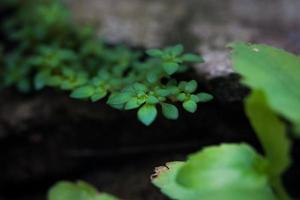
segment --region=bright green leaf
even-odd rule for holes
[[[194,80],[190,80],[192,81],[187,82],[184,88],[186,92],[191,93],[195,92],[198,86],[197,82]]]
[[[196,112],[197,108],[197,104],[192,100],[188,100],[183,102],[183,106],[185,110],[192,113]]]
[[[48,200],[118,200],[117,198],[111,195],[104,193],[99,193],[96,188],[82,181],[79,181],[75,183],[70,182],[66,181],[61,181],[56,184],[52,187],[50,189],[48,192]]]
[[[110,96],[108,99],[107,103],[110,105],[116,105],[123,104],[129,101],[132,97],[130,93],[126,92],[121,92],[119,93],[114,93],[111,95]]]
[[[234,43],[230,45],[233,49],[231,56],[233,62],[233,66],[236,71],[243,76],[243,83],[255,90],[259,90],[263,92],[271,109],[275,111],[293,123],[295,127],[300,127],[300,78],[300,57],[294,55],[279,49],[264,45],[256,45],[241,43]]]
[[[188,62],[195,62],[200,63],[204,62],[203,58],[200,56],[193,54],[191,54],[187,53],[189,54],[185,54],[182,56],[182,60]]]
[[[183,45],[179,44],[177,45],[173,46],[175,47],[170,47],[170,51],[172,55],[177,56],[181,54],[182,52],[183,54],[184,49]]]
[[[254,129],[261,142],[267,157],[272,167],[268,170],[274,177],[279,176],[287,169],[290,163],[290,151],[291,145],[286,133],[286,129],[284,123],[276,115],[270,108],[264,95],[261,91],[252,91],[252,94],[246,99],[245,106],[247,114]]]
[[[158,167],[155,169],[155,173],[152,177],[152,182],[156,187],[160,188],[161,192],[163,193],[172,199],[177,200],[202,200],[198,198],[201,194],[202,193],[195,190],[191,190],[182,186],[177,183],[176,178],[179,171],[184,165],[186,163],[182,162],[169,162],[164,166]]]
[[[98,90],[100,91],[96,91],[95,94],[94,93],[91,97],[92,102],[94,102],[98,101],[103,98],[107,95],[107,92],[104,90]]]
[[[143,103],[145,102],[138,101],[140,100],[136,97],[134,97],[130,99],[125,105],[125,110],[129,110],[137,108]]]
[[[151,49],[146,51],[147,55],[151,56],[152,57],[160,57],[164,54],[163,53],[161,50],[157,49]]]
[[[186,163],[179,171],[176,179],[178,183],[188,189],[202,192],[202,195],[198,197],[198,199],[223,200],[223,199],[234,200],[251,200],[255,199],[266,200],[274,200],[276,199],[271,189],[268,178],[267,170],[268,164],[266,160],[262,157],[251,147],[245,144],[222,144],[224,145],[208,147],[190,156],[189,157]]]
[[[70,96],[73,98],[78,98],[78,99],[91,97],[94,93],[95,92],[95,88],[92,86],[83,86],[81,87],[80,87],[76,89],[72,92]]]
[[[163,63],[163,67],[165,72],[169,75],[171,75],[175,73],[179,68],[179,65],[177,63],[169,62],[165,62],[167,63]]]
[[[173,120],[177,119],[179,114],[178,111],[177,107],[171,104],[165,103],[160,104],[162,105],[162,112],[164,116],[168,119],[173,119]]]
[[[198,94],[197,95],[198,99],[199,97],[199,102],[207,102],[213,99],[213,96],[212,95],[207,93],[202,92]]]
[[[143,123],[148,126],[149,125],[154,121],[157,115],[157,110],[155,106],[156,105],[146,104],[142,106],[138,111],[138,119]]]

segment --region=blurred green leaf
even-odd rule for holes
[[[92,86],[84,86],[80,87],[76,89],[72,92],[70,96],[73,98],[78,98],[78,99],[91,97],[95,92],[95,88]]]
[[[168,119],[170,119],[174,120],[178,118],[179,114],[177,107],[171,104],[165,103],[160,104],[162,105],[162,112],[164,116]]]
[[[182,60],[186,62],[195,62],[200,63],[204,62],[203,58],[200,56],[193,54],[187,53],[189,54],[185,54],[182,56]]]
[[[169,75],[171,75],[175,73],[179,68],[179,65],[177,63],[171,62],[165,62],[167,63],[163,63],[163,67],[165,72]]]
[[[117,198],[111,195],[104,193],[98,193],[97,189],[87,183],[83,182],[84,181],[79,181],[75,183],[70,182],[66,181],[61,181],[57,183],[52,187],[50,189],[48,192],[48,200],[118,200]]]
[[[172,199],[177,200],[254,200],[278,200],[276,196],[273,193],[269,183],[267,171],[268,164],[266,160],[258,154],[249,146],[245,144],[222,144],[224,145],[207,147],[200,151],[190,156],[186,162],[172,162],[163,167],[156,168],[155,173],[152,180],[153,184],[160,188],[162,192]]]
[[[187,100],[183,102],[183,108],[187,111],[192,113],[196,112],[197,108],[197,104],[194,102],[196,101],[194,101],[190,99],[191,100]]]
[[[254,90],[258,90],[263,92],[267,100],[269,107],[276,112],[292,122],[297,133],[297,127],[300,127],[300,61],[299,57],[287,52],[266,45],[262,45],[239,43],[234,43],[229,46],[233,48],[231,55],[233,66],[236,71],[243,76],[243,83],[250,87]]]
[[[249,119],[263,147],[271,166],[267,171],[274,177],[279,176],[287,169],[291,162],[290,157],[291,142],[289,140],[286,133],[286,129],[284,124],[272,110],[269,106],[263,92],[255,90],[256,91],[252,91],[251,95],[247,97],[245,104],[246,112]]]

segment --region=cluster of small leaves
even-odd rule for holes
[[[48,200],[118,200],[118,198],[106,193],[99,193],[96,188],[85,182],[81,181],[74,183],[66,181],[60,181],[50,188],[48,192]]]
[[[123,46],[112,47],[105,44],[95,36],[94,30],[89,27],[78,28],[73,24],[68,11],[58,0],[36,0],[20,1],[14,3],[15,12],[1,27],[1,31],[5,33],[6,46],[4,50],[4,69],[0,78],[0,83],[4,86],[15,86],[20,90],[26,92],[33,89],[38,90],[48,87],[53,87],[69,91],[72,98],[81,99],[88,99],[95,102],[108,97],[107,103],[114,108],[125,110],[138,109],[138,119],[146,125],[152,124],[157,115],[157,105],[161,106],[163,115],[169,119],[178,119],[177,102],[181,102],[185,110],[192,113],[197,110],[197,103],[212,100],[212,95],[205,93],[197,93],[197,84],[196,80],[186,81],[176,81],[172,75],[185,72],[190,64],[203,61],[201,57],[195,54],[185,53],[182,44],[160,50],[156,49],[146,51],[147,57],[141,52],[132,50]]]

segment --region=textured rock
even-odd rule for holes
[[[297,0],[230,0],[226,1],[210,0],[163,0],[65,0],[67,4],[73,12],[76,20],[82,23],[91,23],[98,27],[98,32],[100,36],[112,43],[125,43],[132,46],[153,47],[158,47],[170,44],[181,43],[185,45],[188,49],[193,50],[204,55],[207,61],[206,64],[196,66],[197,71],[208,78],[212,78],[228,75],[232,70],[225,55],[227,51],[224,46],[229,42],[238,40],[247,41],[254,41],[273,44],[280,47],[284,47],[298,52],[300,48],[299,24],[300,14],[300,2]]]

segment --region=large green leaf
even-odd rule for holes
[[[270,163],[271,167],[268,171],[274,176],[280,175],[286,170],[290,163],[290,151],[291,145],[286,133],[286,129],[284,124],[278,117],[270,108],[267,102],[263,92],[259,91],[252,91],[251,95],[247,97],[245,104],[246,110],[247,115],[250,120],[253,127],[264,149],[266,156]]]
[[[152,183],[159,188],[160,188],[161,192],[163,193],[172,199],[177,200],[199,200],[198,198],[200,194],[202,193],[197,191],[186,188],[176,182],[176,178],[179,171],[184,165],[186,163],[182,162],[169,162],[165,166],[157,167],[153,176]]]
[[[90,185],[82,181],[78,181],[77,183],[74,183],[66,181],[61,181],[56,184],[51,188],[50,189],[48,193],[48,200],[118,200],[117,198],[111,195],[104,193],[98,193],[97,189]]]
[[[165,168],[161,168],[153,180],[154,184],[161,189],[161,191],[172,199],[179,200],[265,200],[275,200],[277,199],[273,193],[269,184],[266,170],[268,165],[266,160],[258,154],[249,146],[245,144],[224,144],[224,145],[208,147],[199,152],[192,155],[189,158],[186,163],[179,162],[171,163]]]
[[[260,45],[240,43],[234,43],[229,46],[233,48],[231,56],[234,69],[243,76],[243,83],[255,90],[259,90],[265,93],[266,99],[271,109],[283,116],[294,124],[295,130],[300,135],[300,61],[300,57],[294,55],[279,49],[264,45]]]

